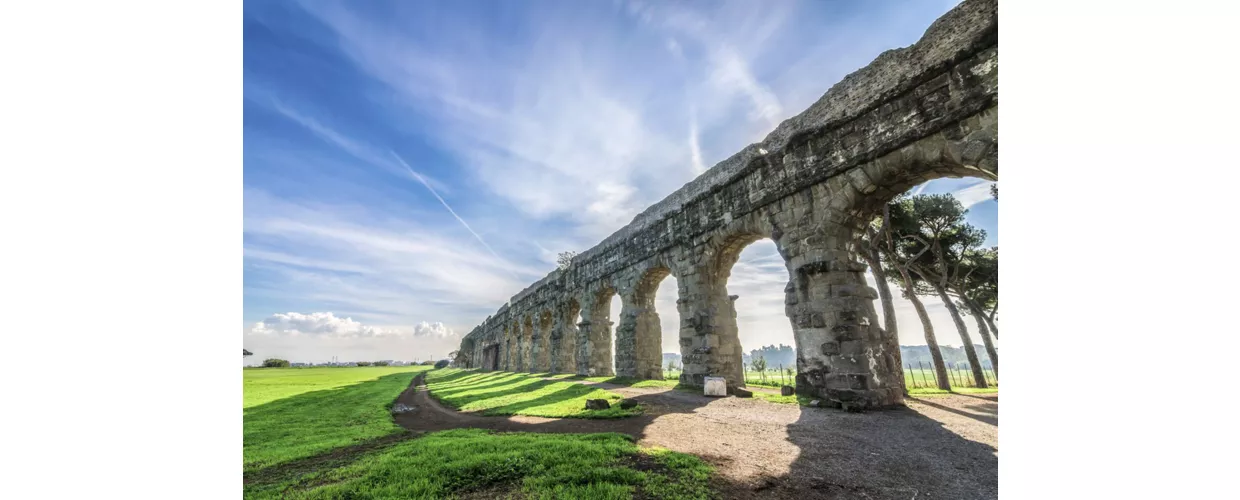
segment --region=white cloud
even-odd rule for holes
[[[346,338],[355,337],[373,337],[387,335],[396,335],[397,332],[365,325],[349,318],[341,318],[336,316],[331,312],[317,312],[306,314],[294,312],[275,314],[255,324],[251,330],[254,334],[267,335],[286,335],[290,336],[305,335],[340,337]]]
[[[441,338],[454,337],[458,336],[453,330],[447,327],[441,322],[428,323],[424,321],[414,326],[413,333],[415,337],[437,337]]]
[[[989,181],[984,181],[969,186],[953,192],[950,194],[954,197],[967,209],[979,203],[992,199],[990,190],[991,186],[996,183]]]
[[[340,361],[411,360],[445,359],[448,353],[458,347],[461,335],[441,322],[422,321],[412,326],[376,326],[356,321],[349,317],[341,317],[332,312],[297,313],[297,312],[275,314],[247,328],[244,336],[246,349],[256,354],[245,363],[253,364],[270,357],[285,359],[295,362],[322,362],[335,358]]]
[[[479,246],[469,233],[449,222],[437,228],[418,222],[416,213],[405,214],[416,219],[394,220],[386,213],[355,206],[282,199],[254,188],[245,191],[246,297],[285,305],[279,309],[301,307],[327,308],[359,316],[361,320],[390,324],[408,324],[417,317],[451,318],[450,324],[459,330],[470,322],[479,321],[531,282],[542,277],[551,267],[532,267],[498,257]]]

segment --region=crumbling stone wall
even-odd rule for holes
[[[462,359],[476,365],[484,348],[499,344],[501,369],[571,371],[585,375],[611,375],[613,358],[620,375],[661,378],[661,332],[652,294],[660,281],[670,275],[677,279],[677,307],[681,322],[677,335],[684,365],[681,383],[701,386],[705,376],[724,376],[732,388],[744,385],[734,303],[737,297],[727,292],[727,280],[742,248],[763,237],[773,240],[789,271],[785,302],[798,353],[797,391],[820,396],[833,404],[866,407],[901,403],[903,382],[897,339],[881,330],[873,303],[878,294],[866,284],[856,245],[864,225],[889,199],[922,182],[936,178],[970,176],[998,180],[998,49],[996,3],[992,0],[966,0],[934,23],[914,46],[884,52],[867,66],[845,77],[807,110],[781,124],[760,143],[750,145],[638,215],[633,222],[520,293],[465,337],[473,353]],[[532,360],[533,323],[545,311],[555,311],[545,347],[547,364]],[[624,306],[619,318],[610,318],[609,300],[618,293]],[[610,352],[613,326],[618,352]],[[573,324],[578,309],[582,320]]]

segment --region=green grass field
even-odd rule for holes
[[[504,498],[519,493],[522,498],[569,499],[626,499],[635,498],[701,499],[710,497],[708,483],[712,468],[695,457],[660,449],[640,449],[626,436],[618,434],[572,434],[494,433],[474,428],[436,433],[404,441],[343,466],[254,485],[247,489],[246,498],[344,499],[445,498]]]
[[[993,371],[984,369],[984,374],[990,385],[988,388],[977,388],[974,383],[972,372],[967,370],[949,370],[949,381],[953,392],[974,394],[979,393],[998,393],[998,382]],[[922,369],[915,369],[910,370],[905,368],[904,373],[906,386],[910,394],[944,394],[947,392],[937,388],[934,371],[930,368]]]
[[[426,498],[490,498],[503,497],[580,499],[675,498],[688,499],[709,498],[710,466],[695,457],[660,449],[642,449],[622,434],[565,434],[503,433],[466,429],[418,435],[401,430],[392,420],[387,408],[424,367],[273,369],[245,370],[244,422],[245,498],[348,499]],[[438,380],[442,391],[450,384],[459,397],[480,401],[504,402],[493,392],[507,389],[544,390],[551,386],[529,387],[529,375],[464,379],[473,372],[433,370],[428,378]],[[559,386],[523,402],[530,409],[558,412],[556,403],[586,398]],[[510,400],[494,409],[523,404]]]
[[[416,373],[431,368],[422,366],[403,367],[303,368],[269,368],[244,371],[243,449],[245,470],[249,471],[311,456],[338,447],[361,443],[403,431],[391,419],[387,408],[411,382]]]
[[[484,372],[456,369],[442,369],[430,372],[426,381],[432,397],[444,404],[463,411],[480,413],[484,415],[522,415],[547,417],[596,418],[619,418],[640,414],[642,408],[622,409],[617,404],[624,398],[614,393],[569,381],[543,380],[548,374],[537,374],[502,372]],[[605,410],[584,410],[586,399],[608,399],[612,406]]]
[[[244,402],[243,407],[247,408],[272,401],[308,392],[345,386],[376,379],[381,376],[397,373],[418,372],[431,368],[427,366],[404,366],[402,367],[353,367],[346,369],[335,367],[295,368],[253,368],[244,370]]]

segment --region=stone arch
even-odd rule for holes
[[[523,371],[524,359],[523,355],[524,347],[524,341],[521,329],[520,319],[514,317],[511,321],[511,326],[510,326],[512,342],[512,350],[511,359],[512,359],[510,371]]]
[[[455,366],[464,367],[470,366],[475,358],[476,360],[475,353],[479,346],[475,340],[470,338],[465,338],[462,341],[458,350],[457,355],[453,362]]]
[[[515,371],[515,358],[514,354],[515,344],[515,335],[507,322],[502,325],[502,335],[501,358],[500,365],[502,370],[511,371]]]
[[[661,282],[669,276],[675,276],[672,268],[658,261],[640,274],[635,283],[622,320],[621,328],[617,329],[617,350],[624,349],[628,351],[617,353],[617,373],[622,376],[629,376],[644,379],[663,380],[662,359],[662,333],[661,319],[655,305],[656,292]],[[679,288],[677,298],[679,303]]]
[[[581,310],[580,303],[575,297],[569,296],[560,306],[556,320],[558,324],[558,350],[555,358],[556,366],[556,371],[561,372],[577,373],[577,357],[580,343],[578,323]]]
[[[736,220],[716,232],[707,243],[705,253],[709,258],[707,270],[715,277],[726,281],[730,274],[742,251],[750,245],[762,239],[771,239],[780,247],[779,238],[782,234],[777,225],[758,211],[741,219]]]
[[[681,376],[681,384],[702,385],[704,376],[721,376],[727,379],[730,388],[744,387],[742,353],[736,318],[735,301],[738,297],[728,292],[727,285],[732,269],[744,248],[757,241],[768,238],[774,241],[783,256],[781,241],[781,222],[774,217],[776,212],[768,208],[757,210],[737,219],[731,219],[704,239],[694,258],[694,268],[685,279],[677,279],[681,289],[681,296],[678,302],[682,323],[680,342],[684,371]]]
[[[553,316],[549,309],[543,309],[537,316],[535,327],[535,369],[532,371],[547,372],[551,372],[551,353],[552,355],[551,343]]]
[[[614,376],[612,345],[612,321],[610,317],[610,304],[612,297],[618,293],[617,288],[611,282],[602,282],[594,286],[587,293],[588,297],[586,311],[582,313],[583,321],[579,326],[586,335],[585,349],[586,371],[588,376]]]
[[[522,353],[521,355],[522,363],[519,371],[531,372],[535,371],[534,364],[534,328],[533,319],[530,314],[524,314],[520,322],[519,330],[521,337]]]
[[[786,244],[781,247],[789,266],[790,282],[786,295],[786,312],[792,322],[797,346],[798,390],[820,396],[837,405],[864,407],[899,403],[905,386],[897,338],[881,329],[873,302],[878,293],[867,284],[858,245],[866,224],[894,197],[925,181],[946,177],[976,177],[997,181],[997,118],[993,110],[977,114],[942,132],[930,136],[833,177],[810,188],[806,210],[811,217],[787,228]]]

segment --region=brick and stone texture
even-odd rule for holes
[[[812,107],[782,123],[761,142],[748,146],[638,215],[631,223],[513,297],[466,336],[457,361],[463,366],[480,367],[485,349],[498,345],[499,367],[505,370],[570,372],[598,376],[615,374],[660,379],[662,337],[676,335],[685,367],[681,383],[701,386],[706,376],[722,376],[732,388],[744,386],[734,297],[726,288],[731,269],[745,246],[764,237],[773,240],[789,271],[785,302],[797,349],[797,391],[859,409],[901,403],[903,382],[897,340],[882,329],[874,307],[875,291],[867,285],[856,245],[865,223],[896,195],[927,180],[945,177],[998,178],[998,48],[996,3],[992,0],[966,0],[932,24],[916,45],[886,52],[833,86]],[[654,311],[654,290],[667,275],[676,277],[679,331],[662,333],[658,316],[672,311]],[[624,305],[619,318],[610,318],[610,299],[618,293]]]

